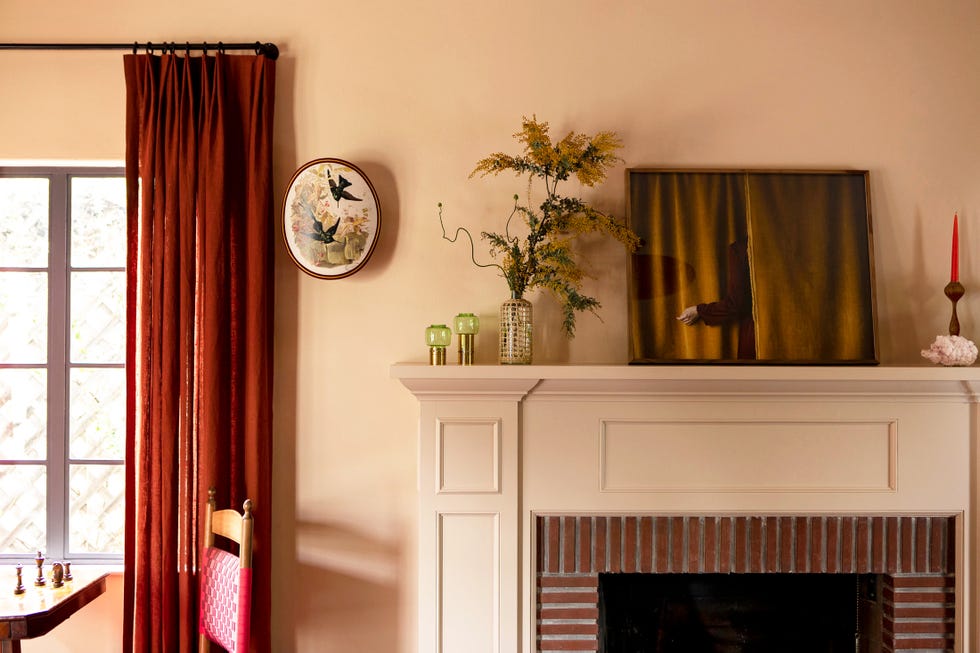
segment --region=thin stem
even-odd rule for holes
[[[473,239],[468,229],[462,227],[458,227],[453,238],[449,238],[446,234],[446,230],[444,224],[442,214],[442,204],[439,202],[439,218],[442,231],[442,238],[454,244],[458,239],[461,231],[467,235],[471,248],[471,259],[474,265],[481,268],[496,267],[503,273],[505,272],[503,267],[497,263],[481,264],[476,261],[475,256],[475,247]]]

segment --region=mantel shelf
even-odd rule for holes
[[[904,366],[788,366],[740,365],[642,366],[620,365],[540,365],[518,366],[486,365],[461,366],[457,365],[432,366],[421,363],[398,363],[391,367],[391,374],[420,399],[528,398],[537,399],[576,395],[583,396],[662,398],[738,396],[742,398],[815,397],[918,399],[975,403],[980,401],[980,367]]]

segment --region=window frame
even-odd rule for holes
[[[125,369],[125,363],[71,363],[71,276],[74,271],[97,272],[126,272],[126,266],[72,267],[71,262],[71,236],[72,178],[87,178],[125,177],[125,168],[120,165],[93,166],[73,165],[0,165],[0,178],[46,178],[48,182],[48,237],[49,247],[47,267],[5,266],[0,260],[0,272],[46,272],[48,276],[47,321],[47,361],[42,365],[31,363],[0,363],[0,369],[45,369],[47,386],[46,455],[43,460],[10,459],[0,458],[0,465],[43,465],[46,469],[46,545],[42,553],[47,560],[70,560],[75,563],[97,564],[102,563],[117,564],[122,562],[124,554],[71,552],[69,548],[70,470],[72,464],[125,466],[125,459],[74,459],[70,457],[70,392],[71,370],[75,368],[100,369]],[[33,562],[34,552],[24,554],[0,553],[0,563]]]

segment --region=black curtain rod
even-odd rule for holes
[[[272,43],[262,43],[257,41],[253,43],[212,43],[168,42],[154,43],[149,41],[144,43],[135,42],[129,43],[0,43],[0,50],[130,50],[135,54],[141,49],[151,54],[156,52],[173,54],[183,51],[188,53],[192,51],[213,52],[224,52],[230,50],[251,50],[258,54],[262,54],[273,60],[277,59],[279,55],[278,47]]]

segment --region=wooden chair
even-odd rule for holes
[[[232,509],[216,511],[215,490],[211,487],[206,510],[200,575],[199,650],[203,653],[209,652],[211,642],[218,644],[230,653],[244,653],[248,652],[252,577],[252,537],[253,525],[251,511],[251,500],[244,500],[244,515]],[[222,536],[239,544],[239,552],[237,556],[223,549],[215,547],[215,535]]]

